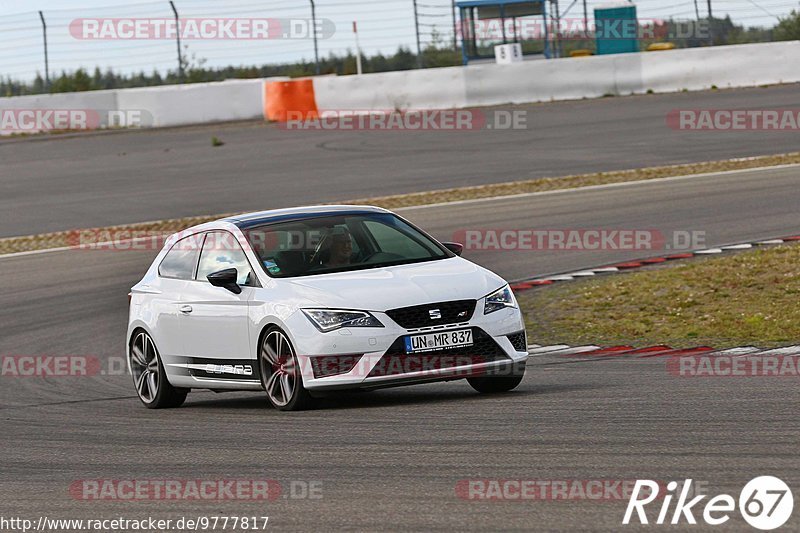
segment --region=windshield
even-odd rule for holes
[[[281,278],[314,275],[414,263],[448,258],[454,256],[437,242],[393,214],[374,213],[336,216],[325,216],[297,221],[271,224],[250,229],[245,232],[264,269],[270,277]]]

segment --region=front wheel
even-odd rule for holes
[[[298,359],[288,338],[279,328],[273,327],[268,330],[263,339],[259,359],[262,386],[266,392],[270,403],[277,409],[281,411],[297,411],[311,408],[314,404],[314,400],[303,385],[301,371]]]
[[[525,374],[521,375],[498,377],[482,377],[468,378],[467,381],[477,392],[489,394],[494,393],[501,393],[510,391],[514,389],[522,382]]]
[[[185,389],[179,389],[172,386],[167,379],[165,371],[159,355],[152,338],[146,332],[140,332],[134,337],[130,351],[130,366],[134,383],[139,399],[149,409],[173,408],[180,407],[184,402],[189,391]]]

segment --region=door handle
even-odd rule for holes
[[[192,312],[193,310],[192,306],[188,305],[184,305],[180,308],[180,312],[186,314],[188,314]]]

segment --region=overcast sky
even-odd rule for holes
[[[175,67],[175,43],[171,41],[84,41],[73,38],[69,32],[69,23],[78,18],[169,18],[172,14],[167,1],[137,0],[8,0],[0,2],[0,33],[4,37],[0,46],[0,75],[20,79],[30,79],[44,68],[41,28],[37,10],[43,10],[47,19],[51,73],[83,67],[90,69],[111,67],[122,72],[164,70]],[[369,54],[377,52],[391,53],[400,45],[413,46],[415,39],[412,0],[316,0],[318,17],[330,20],[337,30],[333,36],[320,42],[321,55],[353,49],[352,21],[358,21],[362,49]],[[208,66],[263,64],[313,58],[313,43],[307,39],[281,39],[265,41],[188,41],[190,54],[206,60]],[[180,16],[310,18],[309,0],[174,0]],[[711,0],[715,16],[729,14],[735,21],[749,25],[773,26],[778,17],[800,8],[799,0]],[[694,0],[641,0],[637,3],[639,18],[665,18],[692,19],[696,17]],[[450,0],[419,0],[424,42],[431,39],[430,32],[451,33]],[[567,17],[582,17],[582,2],[577,0]],[[707,15],[707,0],[698,0],[701,18]],[[573,0],[560,0],[561,11],[567,10]],[[589,7],[605,3],[609,0],[589,0]]]

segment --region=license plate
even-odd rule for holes
[[[472,329],[463,330],[451,331],[409,336],[405,337],[405,348],[407,354],[450,349],[473,346]]]

